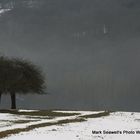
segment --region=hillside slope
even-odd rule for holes
[[[116,140],[133,139],[138,140],[140,137],[140,124],[140,113],[126,112],[113,112],[101,111],[97,112],[93,111],[26,111],[22,110],[17,112],[4,113],[4,112],[0,113],[0,135],[1,139],[6,140],[13,140],[32,139],[36,140],[40,139],[43,140],[47,139],[52,140],[57,140],[61,139],[61,140],[65,139],[70,140],[91,140],[95,139],[100,140],[100,139],[109,140]],[[6,137],[6,133],[10,133],[7,135]],[[11,133],[9,132],[13,132],[13,134]],[[4,136],[2,139],[2,135]]]

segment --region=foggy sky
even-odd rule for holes
[[[48,91],[48,95],[38,95],[18,96],[17,99],[19,108],[31,108],[48,109],[52,108],[65,109],[75,109],[92,110],[105,109],[118,110],[139,111],[140,83],[140,54],[140,0],[58,0],[0,0],[0,54],[12,57],[20,57],[32,61],[41,67],[47,81]],[[3,96],[2,107],[9,107],[9,96],[4,98]],[[6,11],[1,12],[2,8]]]

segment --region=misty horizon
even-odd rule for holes
[[[10,57],[17,57],[29,60],[38,65],[42,70],[46,78],[48,87],[46,95],[32,95],[30,94],[26,96],[18,95],[17,100],[19,108],[40,109],[77,109],[90,110],[107,109],[114,110],[139,111],[140,84],[140,65],[139,61],[140,57],[140,21],[139,17],[140,11],[140,0],[73,0],[70,1],[66,0],[17,0],[0,0],[0,54]],[[7,107],[9,103],[9,96],[4,96],[2,99],[1,108]]]

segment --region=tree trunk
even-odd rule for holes
[[[11,97],[11,109],[16,109],[16,96],[15,92],[12,92],[10,93]]]
[[[1,104],[1,99],[2,93],[0,91],[0,102]]]

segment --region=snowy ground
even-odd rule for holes
[[[122,112],[113,112],[115,113],[110,113],[110,115],[108,116],[104,116],[96,118],[86,118],[86,121],[80,122],[68,123],[64,124],[54,125],[38,128],[26,132],[22,132],[18,134],[7,136],[9,137],[1,138],[4,140],[16,140],[29,139],[40,140],[38,139],[45,140],[47,139],[52,140],[66,140],[64,139],[71,140],[103,140],[101,139],[108,140],[125,140],[123,139],[131,140],[129,139],[139,140],[140,138],[140,113]],[[8,114],[9,113],[0,114],[0,132],[7,130],[11,130],[17,128],[25,128],[30,125],[51,122],[56,122],[60,120],[73,119],[84,116],[84,115],[88,115],[102,113],[100,112],[91,112],[79,111],[80,115],[67,116],[61,117],[55,117],[51,119],[42,118],[38,119],[30,117],[31,118],[27,118],[27,116],[21,115],[20,116],[16,115]],[[31,120],[29,119],[33,120],[31,122],[18,124],[14,123],[12,123],[16,120]],[[68,112],[70,113],[77,113],[77,111],[70,111]],[[55,112],[67,112],[69,111],[57,111]],[[139,131],[139,134],[136,134],[137,131]],[[20,110],[24,112],[26,110]],[[115,133],[113,134],[108,134],[110,133]],[[94,134],[97,133],[98,131],[98,134]]]

